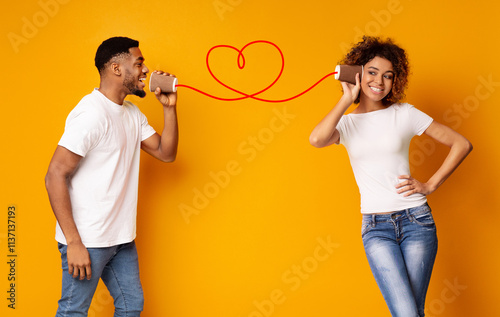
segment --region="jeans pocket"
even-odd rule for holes
[[[61,255],[62,268],[63,270],[66,269],[66,270],[68,269],[67,254],[67,245],[63,245],[65,244],[58,243],[58,249]]]
[[[372,227],[370,222],[362,222],[361,231],[361,237],[363,237]]]
[[[417,216],[412,216],[413,220],[412,222],[422,226],[434,226],[435,224],[431,211],[428,212]]]

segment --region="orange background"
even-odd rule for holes
[[[429,198],[438,227],[439,251],[427,298],[427,316],[499,316],[498,296],[500,251],[494,240],[500,218],[497,181],[500,177],[498,135],[500,84],[498,3],[486,0],[441,2],[427,0],[345,1],[312,0],[305,2],[250,0],[123,1],[31,0],[9,3],[1,13],[2,59],[4,63],[1,126],[1,222],[0,311],[3,316],[54,316],[60,294],[60,261],[54,237],[55,220],[48,202],[43,180],[51,157],[64,128],[65,117],[81,98],[98,86],[99,78],[92,59],[99,44],[108,37],[122,35],[138,39],[149,68],[166,70],[178,76],[180,82],[223,97],[239,97],[212,80],[205,66],[205,55],[212,46],[224,44],[239,48],[256,39],[275,42],[285,55],[285,70],[277,84],[259,97],[282,100],[302,91],[332,70],[350,45],[363,34],[393,37],[409,54],[412,70],[407,101],[468,137],[475,149],[453,176]],[[164,164],[143,154],[139,189],[138,244],[142,280],[146,301],[143,316],[285,317],[304,316],[389,316],[388,311],[366,261],[360,237],[359,195],[344,147],[314,148],[308,144],[309,133],[341,96],[340,84],[330,77],[307,94],[287,103],[271,104],[250,100],[227,102],[213,100],[185,88],[179,88],[178,110],[180,130],[179,156],[174,164]],[[225,83],[249,93],[259,90],[275,78],[279,68],[279,55],[272,47],[263,44],[249,47],[245,52],[246,66],[241,72],[236,66],[236,53],[223,49],[213,52],[212,69]],[[414,140],[410,153],[414,176],[425,182],[443,160],[448,149],[423,136]],[[8,309],[7,208],[16,205],[16,310]],[[131,97],[159,132],[162,127],[162,109],[151,92],[143,99]],[[100,284],[88,316],[112,316],[113,303],[106,289]]]

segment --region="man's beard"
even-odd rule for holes
[[[136,79],[127,71],[126,71],[123,85],[131,92],[129,93],[140,97],[143,98],[146,96],[146,92],[142,89],[139,88],[136,84]]]
[[[133,91],[132,90],[132,94],[141,97],[139,98],[144,98],[146,96],[146,92],[143,90],[137,89]]]

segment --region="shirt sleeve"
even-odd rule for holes
[[[139,111],[140,112],[141,130],[141,142],[147,139],[157,132],[155,130],[152,126],[149,125],[147,118],[143,113]]]
[[[336,128],[339,133],[339,144],[341,144],[345,145],[345,131],[346,119],[346,115],[343,115],[340,120],[336,127]]]
[[[408,112],[411,124],[412,124],[413,131],[415,134],[420,136],[430,125],[433,121],[433,118],[428,115],[425,113],[419,110],[412,105],[408,105]]]
[[[80,156],[85,157],[88,152],[97,145],[103,133],[104,126],[100,123],[99,116],[91,111],[79,108],[75,108],[68,116],[65,126],[64,132],[58,144],[63,147]]]

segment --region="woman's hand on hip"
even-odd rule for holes
[[[420,193],[424,195],[428,195],[432,193],[435,189],[432,185],[427,183],[423,183],[414,178],[409,175],[402,175],[398,177],[402,181],[396,185],[397,193],[401,194],[405,197],[409,196],[416,193]]]

